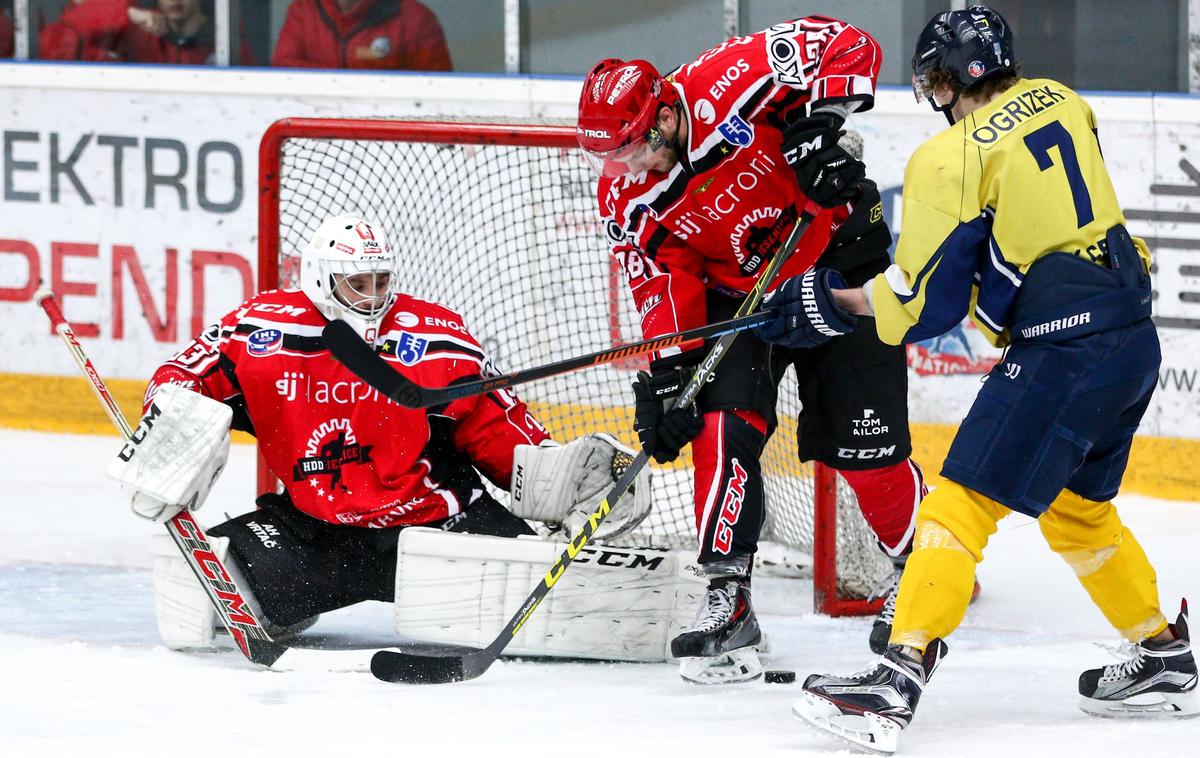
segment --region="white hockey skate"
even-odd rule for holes
[[[680,660],[680,675],[685,681],[697,684],[731,684],[759,679],[764,674],[759,652],[765,645],[751,603],[749,579],[744,577],[722,576],[711,580],[692,628],[672,640],[671,647],[672,656]]]

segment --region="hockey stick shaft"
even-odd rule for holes
[[[168,532],[197,578],[223,623],[247,659],[256,664],[270,666],[288,649],[272,640],[259,622],[233,579],[213,549],[206,535],[189,511],[182,510],[165,524]],[[102,379],[75,336],[52,292],[40,290],[34,299],[46,314],[56,332],[66,344],[79,368],[90,382],[91,387],[110,419],[126,440],[135,435]]]
[[[627,467],[604,499],[560,555],[520,608],[491,643],[483,651],[472,651],[458,658],[437,657],[382,651],[374,655],[371,671],[380,679],[418,683],[439,683],[472,678],[481,674],[496,660],[536,610],[592,536],[650,459],[642,450]],[[738,310],[735,317],[741,317],[756,311],[771,284],[813,220],[815,213],[806,209]],[[738,332],[731,332],[721,336],[698,366],[676,401],[675,408],[685,409],[694,403],[699,393],[728,351]],[[446,661],[455,661],[455,665],[447,665]]]
[[[696,340],[707,339],[741,331],[765,324],[773,318],[771,314],[753,313],[748,315],[642,341],[567,359],[501,376],[475,380],[438,388],[419,386],[398,372],[369,368],[378,359],[371,347],[365,344],[352,327],[339,320],[330,321],[323,333],[327,345],[336,358],[365,380],[375,389],[400,405],[411,408],[426,408],[444,404],[462,398],[477,395],[665,349]]]
[[[638,474],[649,463],[649,458],[643,450],[636,456],[584,526],[559,557],[522,608],[488,649],[497,656],[518,632],[562,574],[594,534],[596,529],[611,512],[612,507],[629,488]],[[782,245],[764,273],[757,281],[735,315],[735,319],[746,316],[757,309],[771,284],[813,219],[813,214],[806,210]],[[733,331],[721,336],[698,366],[676,400],[674,408],[686,409],[694,403],[700,391],[710,379],[739,332]]]

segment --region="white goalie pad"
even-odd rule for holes
[[[213,604],[172,538],[166,533],[152,536],[153,572],[156,618],[160,636],[167,648],[174,650],[236,649],[236,644],[218,617]],[[276,641],[286,641],[315,624],[320,616],[315,616],[288,627],[273,624],[264,614],[235,559],[228,557],[230,538],[209,535],[209,541],[214,552],[237,585],[248,605],[271,638]]]
[[[107,469],[107,474],[121,483],[135,513],[148,519],[164,522],[183,509],[195,510],[200,507],[227,460],[230,442],[229,433],[233,412],[225,404],[175,385],[162,385],[158,390],[150,406],[131,436]]]
[[[217,644],[215,637],[216,626],[220,623],[216,618],[216,612],[198,580],[170,536],[165,533],[152,537],[153,571],[156,616],[160,636],[165,645],[172,650],[193,650],[212,649],[225,646]],[[209,537],[213,550],[222,563],[227,563],[229,538]],[[231,641],[226,634],[225,639]]]
[[[565,445],[515,446],[510,505],[511,511],[519,517],[563,526],[569,536],[573,536],[600,505],[615,483],[634,459],[634,452],[609,435],[600,432],[582,436]],[[649,513],[651,506],[650,469],[643,467],[628,492],[619,499],[592,537],[597,540],[612,540],[633,530]]]
[[[657,662],[670,660],[670,641],[691,624],[696,606],[708,585],[688,552],[610,546],[584,547],[507,648],[504,654]],[[533,537],[507,538],[451,533],[411,526],[399,534],[395,600],[396,629],[400,635],[415,640],[482,648],[492,642],[565,547]]]

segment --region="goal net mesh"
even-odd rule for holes
[[[545,146],[411,141],[411,122],[409,139],[356,137],[350,121],[345,138],[294,137],[283,140],[277,159],[277,250],[264,249],[263,287],[298,287],[299,253],[319,223],[334,213],[354,213],[382,226],[400,255],[399,290],[455,309],[503,373],[640,340],[639,318],[618,268],[614,264],[595,210],[595,179],[576,149],[562,146],[561,131]],[[759,567],[796,570],[812,564],[815,506],[813,467],[798,462],[795,428],[799,404],[795,379],[790,369],[780,389],[779,424],[761,461],[766,483],[767,515]],[[643,359],[572,372],[515,389],[556,439],[565,441],[591,431],[607,431],[633,446],[630,384]],[[634,536],[621,541],[694,550],[697,542],[694,525],[690,452],[686,451],[675,464],[652,467],[653,510]],[[879,553],[848,488],[838,480],[836,560],[839,597],[862,598],[892,567]],[[454,125],[456,139],[473,140],[470,125]]]

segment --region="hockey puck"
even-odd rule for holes
[[[764,679],[766,683],[783,684],[790,684],[794,683],[796,679],[796,675],[795,671],[783,670],[769,670],[764,672]]]

